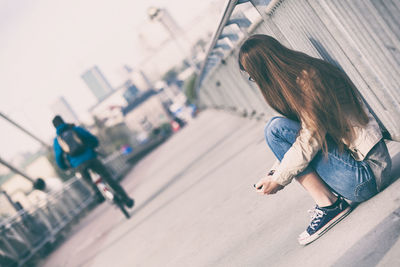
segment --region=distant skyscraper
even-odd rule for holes
[[[103,100],[105,97],[113,91],[113,89],[110,84],[101,72],[97,66],[94,66],[94,67],[88,70],[84,73],[81,76],[84,81],[95,96],[99,101]]]
[[[54,115],[60,115],[66,122],[71,123],[79,124],[79,120],[78,117],[69,104],[64,97],[61,96],[55,101],[53,103],[50,107]]]

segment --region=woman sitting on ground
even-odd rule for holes
[[[264,130],[266,141],[278,160],[270,172],[255,185],[258,192],[262,194],[273,194],[282,189],[295,178],[307,191],[315,201],[316,205],[310,225],[298,238],[300,244],[309,244],[350,213],[351,208],[345,199],[356,202],[362,202],[372,197],[389,184],[391,160],[380,129],[375,119],[364,105],[359,94],[351,80],[338,68],[324,61],[284,47],[274,38],[264,35],[254,35],[247,39],[241,47],[239,54],[240,69],[249,75],[249,79],[257,84],[267,103],[284,117],[274,117],[267,124]]]

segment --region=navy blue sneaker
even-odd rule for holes
[[[302,245],[308,244],[312,242],[321,236],[325,233],[344,218],[351,212],[351,208],[345,200],[341,198],[336,206],[332,208],[321,208],[317,204],[314,210],[308,211],[312,213],[310,225],[308,227],[304,232],[300,234],[298,238],[298,242]]]

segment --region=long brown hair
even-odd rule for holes
[[[248,73],[258,86],[268,104],[278,112],[291,119],[301,122],[317,139],[322,145],[323,152],[327,152],[327,144],[326,140],[327,134],[338,146],[342,152],[345,144],[349,144],[354,136],[354,131],[349,119],[350,118],[361,126],[367,125],[369,119],[361,104],[358,92],[353,84],[346,74],[335,66],[327,62],[287,48],[272,37],[265,35],[253,35],[246,40],[240,48],[239,57],[239,63],[240,69]]]

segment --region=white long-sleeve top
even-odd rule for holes
[[[284,186],[288,185],[294,177],[304,170],[309,164],[317,153],[317,152],[321,150],[321,145],[308,129],[302,127],[298,136],[292,146],[286,153],[280,163],[278,160],[271,169],[275,171],[270,179]],[[355,160],[360,161],[364,160],[368,153],[382,138],[382,133],[377,122],[370,112],[365,108],[368,115],[369,121],[367,125],[361,128],[356,122],[352,123],[355,134],[355,138],[347,147],[351,152]]]

